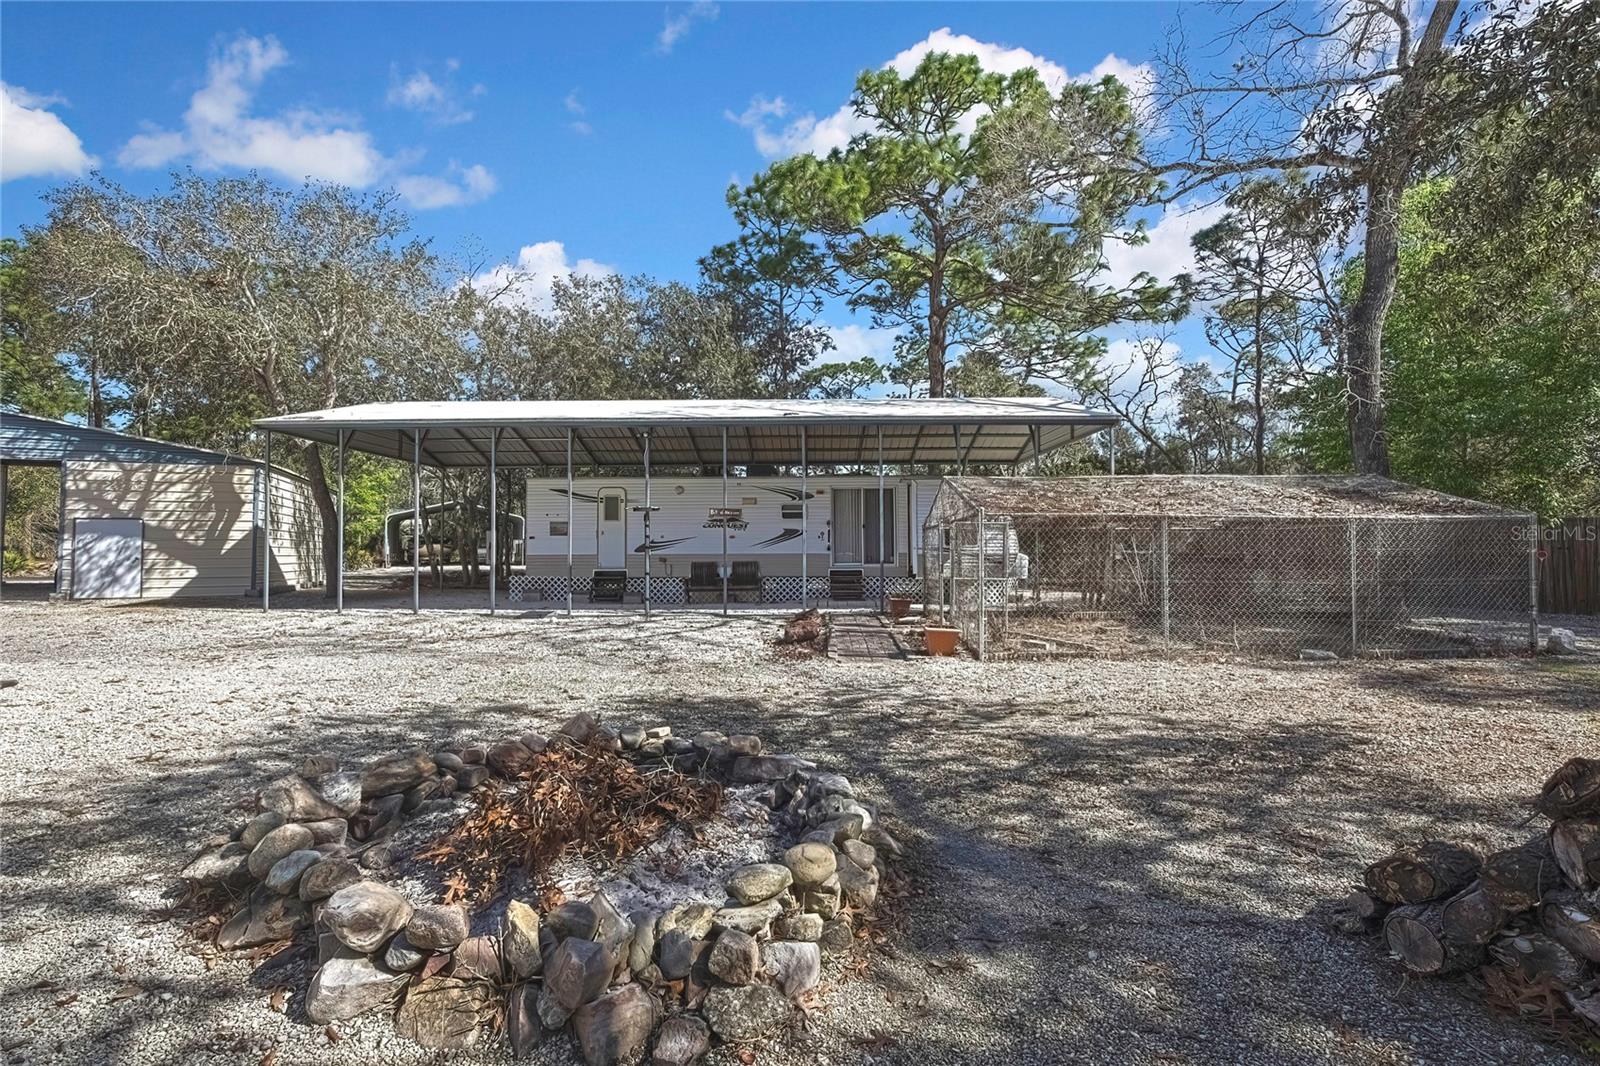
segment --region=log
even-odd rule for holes
[[[1363,888],[1355,888],[1334,908],[1333,925],[1338,931],[1352,935],[1361,935],[1374,932],[1390,909],[1390,905],[1378,899]]]
[[[1390,910],[1390,905],[1378,899],[1368,891],[1356,887],[1347,896],[1342,904],[1342,909],[1356,919],[1365,923],[1375,923],[1382,920]]]
[[[1585,981],[1589,969],[1584,961],[1553,938],[1541,932],[1524,932],[1503,937],[1490,947],[1490,954],[1499,964],[1518,973],[1529,983],[1548,978],[1563,988],[1575,988]]]
[[[1485,892],[1481,882],[1477,882],[1442,903],[1441,928],[1445,936],[1458,943],[1480,946],[1488,944],[1501,932],[1509,917],[1509,913]]]
[[[1422,903],[1444,898],[1459,891],[1475,880],[1481,865],[1481,857],[1469,848],[1446,841],[1429,841],[1397,852],[1369,866],[1364,875],[1365,886],[1380,900],[1395,905]]]
[[[1554,819],[1565,819],[1590,814],[1600,814],[1600,760],[1575,757],[1563,764],[1544,784],[1534,805],[1538,811]]]
[[[1569,890],[1549,894],[1539,908],[1539,919],[1544,931],[1570,951],[1591,962],[1600,962],[1600,904],[1581,893]]]
[[[1419,974],[1441,976],[1456,973],[1476,967],[1483,961],[1484,951],[1481,946],[1458,942],[1445,935],[1443,923],[1443,905],[1436,903],[1397,906],[1385,920],[1383,929],[1385,941],[1389,949],[1408,970]]]
[[[1566,880],[1574,887],[1586,890],[1600,886],[1600,817],[1588,817],[1554,822],[1549,831],[1550,847],[1557,865]]]
[[[1521,913],[1538,905],[1546,893],[1559,887],[1561,883],[1560,873],[1551,850],[1548,834],[1540,834],[1521,846],[1492,853],[1485,858],[1480,875],[1483,891],[1508,912]]]

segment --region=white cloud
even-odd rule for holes
[[[64,102],[60,98],[36,95],[18,86],[0,83],[0,180],[5,182],[15,178],[53,176],[78,176],[96,164],[97,160],[85,152],[81,140],[49,107]]]
[[[696,0],[685,8],[675,13],[669,11],[665,16],[663,26],[657,37],[656,48],[662,54],[670,53],[677,42],[687,35],[695,22],[715,20],[719,13],[719,6],[711,0]]]
[[[439,125],[452,125],[472,121],[475,113],[463,105],[450,75],[459,69],[459,61],[453,59],[446,62],[447,75],[443,82],[437,81],[425,70],[419,69],[402,78],[397,67],[391,67],[390,85],[386,99],[388,104],[421,114]],[[469,91],[472,96],[481,95],[485,90],[481,84],[475,84]]]
[[[445,176],[418,175],[404,175],[395,180],[396,189],[410,206],[419,210],[466,205],[478,202],[493,194],[498,187],[497,181],[483,165],[462,166],[453,160]]]
[[[593,133],[593,127],[584,117],[587,113],[587,108],[580,99],[577,89],[572,89],[566,96],[563,101],[566,111],[571,115],[576,116],[568,124],[571,129],[580,135],[586,136]]]
[[[355,128],[342,116],[305,109],[290,110],[269,118],[250,114],[255,95],[266,75],[288,63],[288,53],[275,38],[241,36],[216,49],[208,63],[206,83],[192,95],[181,132],[156,129],[134,136],[119,154],[119,162],[132,167],[160,166],[186,156],[202,168],[219,169],[229,167],[272,172],[294,181],[310,177],[359,187],[373,184],[384,170],[386,161],[367,133]]]
[[[502,302],[544,312],[551,308],[551,294],[556,278],[574,277],[599,278],[617,273],[613,267],[588,258],[580,258],[574,263],[570,262],[563,242],[545,241],[521,247],[515,263],[502,263],[474,277],[471,283],[475,289]]]
[[[410,205],[419,210],[479,202],[497,189],[493,175],[480,164],[464,166],[453,161],[444,176],[405,173],[423,154],[417,150],[385,155],[351,115],[296,107],[272,116],[254,114],[255,97],[267,75],[289,64],[289,54],[274,37],[241,36],[220,44],[209,59],[205,83],[192,96],[179,130],[150,126],[130,139],[117,155],[122,165],[139,168],[159,167],[184,159],[203,169],[245,169],[275,174],[290,181],[323,180],[359,188],[390,181]],[[446,107],[438,111],[438,100],[452,95],[424,73],[396,83],[390,99],[438,115],[455,114]]]
[[[826,327],[835,344],[835,349],[824,356],[827,362],[844,361],[855,361],[867,356],[880,363],[888,363],[892,360],[897,330],[887,328],[867,327],[852,323],[841,326],[830,325]]]
[[[1105,280],[1117,286],[1126,286],[1140,272],[1148,273],[1163,283],[1182,273],[1192,273],[1196,264],[1191,240],[1196,233],[1219,220],[1227,211],[1223,204],[1216,202],[1184,205],[1169,205],[1147,232],[1148,243],[1134,246],[1118,240],[1108,240],[1105,245],[1107,268]]]
[[[935,52],[976,56],[984,71],[1008,75],[1032,67],[1053,95],[1071,81],[1082,83],[1098,81],[1109,73],[1127,84],[1138,100],[1147,100],[1154,78],[1148,65],[1135,65],[1111,53],[1087,73],[1074,76],[1057,63],[1019,47],[1008,47],[952,32],[948,27],[933,31],[925,39],[895,55],[882,66],[908,77],[928,54]],[[757,148],[765,156],[774,157],[807,152],[821,156],[836,148],[845,148],[853,136],[872,130],[871,123],[857,116],[848,102],[822,119],[808,113],[793,118],[785,127],[771,127],[767,120],[786,117],[788,110],[781,98],[756,97],[743,113],[725,112],[730,120],[752,130]],[[964,116],[958,128],[970,134],[983,111],[975,109]]]

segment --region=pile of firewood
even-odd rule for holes
[[[799,645],[820,650],[826,631],[826,623],[820,611],[814,608],[809,608],[797,613],[784,623],[777,639],[778,645]]]
[[[1411,973],[1434,976],[1477,975],[1486,994],[1501,1004],[1546,1016],[1560,1028],[1582,1031],[1586,1043],[1600,1035],[1600,819],[1600,760],[1573,758],[1552,775],[1534,802],[1535,815],[1551,819],[1547,830],[1519,845],[1485,855],[1468,846],[1440,840],[1405,848],[1370,865],[1343,907],[1348,923],[1380,934],[1390,951]]]

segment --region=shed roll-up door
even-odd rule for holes
[[[73,522],[73,548],[72,594],[74,598],[138,598],[142,595],[143,520],[122,518],[79,518]]]

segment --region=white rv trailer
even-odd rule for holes
[[[821,577],[831,569],[877,567],[880,558],[876,476],[811,476],[803,483],[810,501],[803,501],[799,476],[730,476],[724,505],[723,481],[717,477],[667,475],[651,478],[650,549],[655,574],[668,577],[688,575],[691,562],[720,562],[727,560],[758,563],[762,575],[799,577],[803,552],[808,573]],[[572,481],[570,504],[566,479],[529,477],[526,484],[526,562],[529,575],[566,577],[569,541],[575,573],[626,569],[631,576],[643,576],[645,549],[644,519],[645,485],[643,477],[581,478]],[[913,575],[922,527],[938,486],[938,479],[885,478],[884,485],[883,561],[890,576]]]

